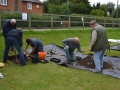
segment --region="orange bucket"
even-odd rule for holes
[[[38,52],[38,53],[40,60],[45,60],[46,54],[48,53],[44,52]]]

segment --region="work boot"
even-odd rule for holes
[[[72,62],[73,61],[69,60],[68,59],[67,64],[71,64]]]

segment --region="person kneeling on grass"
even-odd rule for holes
[[[74,50],[77,48],[78,51],[82,53],[85,51],[83,50],[81,50],[79,39],[78,37],[73,37],[75,38],[68,38],[64,40],[62,40],[62,42],[64,46],[64,51],[65,51],[68,62],[68,63],[72,63],[71,62],[76,60],[75,53],[74,55]]]
[[[42,52],[43,50],[43,45],[41,41],[39,39],[35,38],[29,39],[30,38],[26,39],[26,43],[27,43],[26,47],[24,51],[24,55],[25,53],[28,58],[31,54],[38,54],[38,52]],[[32,51],[28,54],[26,54],[26,51],[29,45],[31,45],[32,49]]]
[[[6,35],[5,44],[4,57],[3,61],[4,63],[7,62],[8,54],[9,50],[11,45],[14,45],[19,53],[20,61],[20,62],[22,66],[26,65],[25,59],[24,56],[22,49],[23,48],[21,48],[23,43],[22,42],[22,29],[20,28],[18,29],[14,29],[7,33]]]

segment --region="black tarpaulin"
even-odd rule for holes
[[[116,44],[118,45],[111,46],[110,49],[113,50],[120,51],[120,44]]]
[[[78,57],[80,57],[80,61],[79,59],[74,62],[70,63],[71,64],[66,63],[67,59],[65,55],[65,53],[63,49],[63,47],[53,44],[49,44],[44,46],[44,51],[47,52],[46,60],[50,60],[54,62],[59,65],[64,66],[71,68],[78,69],[87,70],[93,72],[93,71],[95,67],[93,59],[93,55],[87,54],[87,55],[77,52],[75,52],[75,56]],[[120,58],[116,57],[105,56],[104,58],[104,62],[103,69],[101,74],[109,75],[120,79]],[[57,52],[57,54],[51,53],[51,50],[55,52]],[[29,53],[31,50],[32,49],[28,49],[27,52]],[[12,58],[10,58],[9,57],[9,61],[11,59],[12,62]],[[12,57],[14,58],[16,57]]]
[[[77,61],[70,63],[72,64],[67,64],[66,62],[67,60],[65,56],[65,53],[62,47],[54,44],[49,44],[45,46],[44,47],[44,51],[48,52],[48,54],[50,50],[56,51],[58,54],[52,54],[47,56],[46,59],[49,60],[52,58],[55,58],[60,59],[60,62],[55,62],[60,65],[64,65],[71,68],[80,69],[91,71],[93,71],[95,67],[93,59],[93,55],[88,55],[90,54],[86,55],[82,54],[78,52],[75,52],[75,56],[78,57],[78,56],[82,58],[81,60],[75,60]],[[102,73],[103,74],[109,75],[117,78],[120,78],[120,58],[116,57],[105,56],[104,59],[104,63]]]

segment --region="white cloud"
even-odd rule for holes
[[[116,6],[117,4],[117,0],[88,0],[90,3],[92,5],[100,2],[100,4],[106,4],[110,2],[113,2]],[[119,1],[118,4],[120,4]]]

